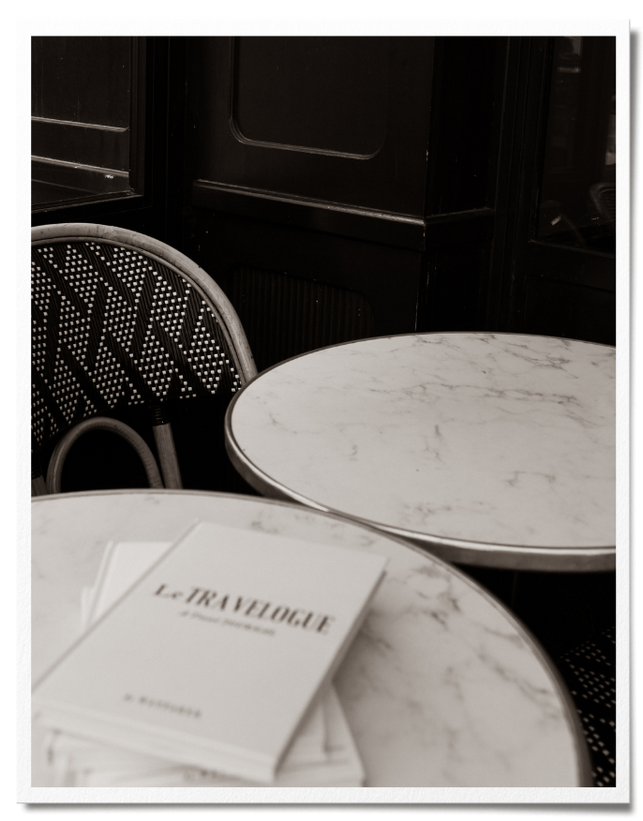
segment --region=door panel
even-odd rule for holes
[[[197,178],[208,182],[299,197],[307,201],[333,203],[419,217],[423,216],[432,74],[433,38],[246,38],[205,38],[193,66],[195,80],[202,78],[198,105],[199,137]]]
[[[316,347],[379,334],[411,332],[417,328],[418,299],[423,286],[425,206],[434,45],[433,38],[244,37],[238,38],[204,38],[190,44],[189,92],[193,134],[190,215],[185,242],[186,250],[223,286],[241,316],[260,368]]]

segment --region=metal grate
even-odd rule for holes
[[[366,298],[354,291],[282,273],[242,267],[233,273],[230,297],[245,329],[260,370],[290,357],[321,347],[375,335],[375,322],[372,308]]]

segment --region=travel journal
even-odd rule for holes
[[[44,740],[43,753],[53,786],[91,787],[147,786],[257,786],[254,782],[176,763],[51,729]],[[364,786],[364,769],[340,702],[332,684],[310,711],[277,771],[274,786]],[[113,604],[172,544],[167,542],[122,542],[107,544],[94,585],[81,590],[81,628],[83,632]]]
[[[45,739],[44,752],[55,783],[49,786],[73,787],[258,787],[259,783],[213,771],[167,761],[137,752],[129,751],[53,730]],[[278,787],[349,786],[363,786],[365,777],[362,764],[335,690],[331,686],[321,705],[324,714],[325,732],[323,759],[317,761],[305,760],[291,747],[278,770],[273,785]]]
[[[385,558],[369,553],[201,522],[162,555],[33,687],[34,706],[44,724],[59,730],[176,762],[262,783],[273,783],[277,768],[319,694],[324,691],[361,624],[384,572]]]

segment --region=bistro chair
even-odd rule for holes
[[[558,666],[574,700],[590,752],[594,785],[598,787],[612,787],[616,785],[616,646],[616,627],[611,627],[591,639],[560,656]]]
[[[239,317],[220,287],[194,262],[166,244],[137,232],[109,226],[79,223],[41,226],[32,230],[32,495],[61,492],[61,471],[70,448],[87,430],[102,429],[114,432],[130,444],[141,459],[150,487],[181,488],[182,481],[168,410],[179,400],[218,395],[232,396],[258,372]],[[138,433],[118,418],[120,412],[136,406],[148,407],[160,469],[153,452]],[[59,436],[44,478],[42,462],[43,448]]]

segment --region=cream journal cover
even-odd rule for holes
[[[386,560],[373,554],[201,522],[166,552],[120,600],[34,685],[34,706],[44,722],[56,728],[164,758],[270,784],[277,767],[316,696],[329,681],[357,631],[383,573]]]

